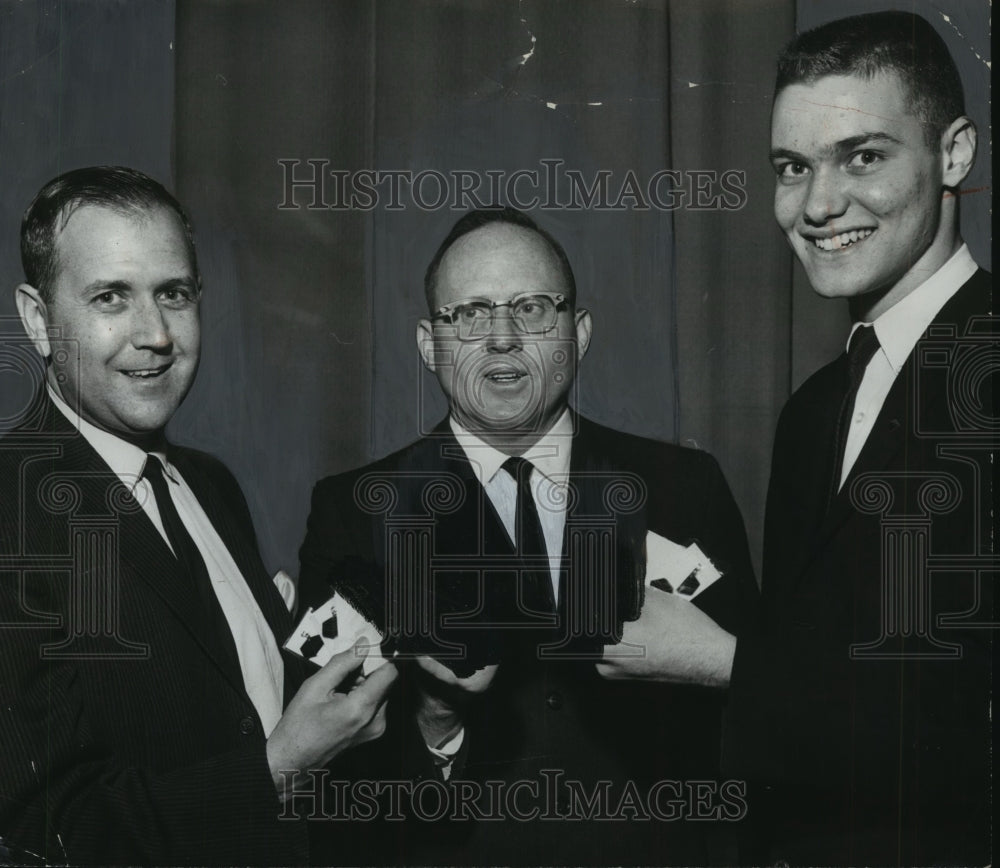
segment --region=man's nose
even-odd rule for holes
[[[170,333],[169,323],[164,311],[155,299],[144,299],[138,301],[133,311],[132,330],[132,343],[136,348],[153,349],[160,352],[168,351],[172,346],[172,337]]]
[[[513,349],[521,349],[523,334],[512,317],[510,307],[505,305],[494,309],[493,326],[487,340],[489,350],[496,352],[507,352]]]
[[[812,226],[820,226],[843,215],[848,208],[849,198],[844,187],[844,181],[834,169],[820,168],[811,177],[803,211],[804,220]]]

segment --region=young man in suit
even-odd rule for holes
[[[304,862],[308,857],[305,830],[282,805],[292,794],[292,772],[320,767],[345,748],[376,737],[384,726],[382,704],[395,672],[390,665],[346,693],[360,659],[349,650],[303,683],[298,667],[284,660],[279,647],[292,627],[289,613],[260,559],[249,513],[237,482],[216,458],[167,443],[163,430],[188,391],[199,363],[201,286],[190,223],[176,200],[158,182],[129,168],[92,167],[68,172],[45,185],[24,215],[21,243],[26,282],[16,288],[17,311],[42,365],[21,354],[24,369],[45,379],[17,426],[0,441],[0,839],[17,860],[86,864],[266,864]]]
[[[725,575],[691,602],[735,633],[757,596],[742,521],[717,464],[709,455],[608,430],[574,413],[567,401],[591,337],[591,315],[576,305],[576,284],[567,256],[557,241],[518,210],[474,210],[458,221],[427,268],[425,287],[430,316],[419,323],[416,346],[449,400],[449,414],[428,436],[368,467],[321,481],[315,488],[299,578],[305,599],[318,603],[339,590],[411,660],[405,683],[406,704],[390,709],[390,730],[402,723],[396,765],[425,780],[449,778],[453,809],[461,793],[476,807],[453,810],[439,823],[425,822],[418,804],[396,839],[390,822],[379,837],[384,849],[358,858],[458,864],[576,864],[705,862],[704,818],[693,817],[690,782],[706,780],[708,819],[719,817],[721,795],[711,782],[716,773],[720,693],[703,687],[613,684],[595,671],[605,644],[615,645],[624,621],[637,616],[644,596],[668,593],[643,586],[647,532],[684,546],[694,541]],[[608,654],[643,654],[642,648],[618,646]]]
[[[756,784],[749,811],[759,833],[746,858],[815,864],[983,864],[989,860],[990,715],[994,561],[992,480],[998,429],[991,389],[998,370],[990,275],[978,269],[959,233],[959,195],[976,153],[976,130],[965,113],[960,76],[941,38],[925,20],[908,13],[886,12],[836,21],[797,37],[779,60],[772,120],[771,158],[776,172],[775,215],[817,293],[847,300],[854,323],[845,354],[812,376],[785,405],[776,434],[766,516],[761,624],[734,645],[723,768]],[[674,605],[674,635],[694,635],[719,650],[718,633]],[[651,677],[691,677],[664,642],[648,665]]]

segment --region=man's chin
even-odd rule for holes
[[[539,433],[542,419],[540,411],[536,408],[524,409],[510,408],[503,411],[494,411],[488,414],[479,413],[472,417],[458,416],[459,420],[470,432],[479,434],[500,433],[519,435]]]
[[[849,299],[872,292],[872,281],[867,277],[833,272],[826,270],[807,269],[806,273],[813,291],[822,297],[831,299],[842,298]]]
[[[844,299],[849,302],[852,319],[859,321],[869,321],[871,313],[879,313],[882,301],[892,291],[896,284],[891,281],[886,283],[868,275],[849,280],[846,275],[840,279],[831,279],[830,275],[821,274],[814,277],[810,273],[809,277],[812,288],[821,297],[831,299]]]
[[[135,444],[147,447],[163,440],[165,436],[165,429],[176,409],[168,411],[164,410],[150,413],[132,414],[121,414],[109,424],[102,425],[105,429],[119,437]]]

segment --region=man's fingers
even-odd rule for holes
[[[457,683],[458,679],[452,671],[435,659],[429,656],[423,655],[415,657],[416,664],[427,673],[446,684],[453,684]]]
[[[359,639],[353,646],[333,656],[320,670],[310,677],[306,683],[314,684],[320,689],[327,691],[333,690],[343,681],[346,676],[359,667],[367,656],[370,648],[367,640]]]
[[[398,676],[398,671],[392,663],[386,662],[371,673],[350,694],[351,698],[359,703],[374,707],[383,702],[389,689]]]

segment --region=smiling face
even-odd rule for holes
[[[951,132],[941,137],[942,147],[935,150],[928,146],[922,121],[914,114],[898,76],[890,71],[867,78],[857,75],[832,75],[786,87],[776,97],[772,118],[771,157],[777,176],[774,207],[776,219],[806,271],[814,290],[822,296],[852,298],[855,309],[870,320],[893,305],[937,270],[959,246],[954,198],[944,187],[958,184],[966,172],[949,171],[948,148]]]
[[[177,218],[165,208],[127,214],[91,204],[77,208],[55,236],[56,269],[47,304],[33,286],[18,287],[18,306],[26,326],[41,354],[54,358],[48,369],[49,384],[89,423],[140,445],[159,435],[187,393],[197,370],[200,349],[199,290],[183,231]]]
[[[549,429],[565,408],[578,363],[586,351],[590,335],[590,315],[585,310],[575,311],[571,302],[562,304],[551,332],[527,335],[517,328],[505,303],[525,294],[538,293],[569,295],[558,259],[541,236],[525,227],[493,222],[459,238],[446,252],[438,268],[432,302],[434,309],[470,300],[503,303],[495,312],[493,331],[475,340],[459,341],[456,326],[440,321],[421,320],[417,342],[426,365],[437,375],[456,421],[488,442],[532,442]]]

